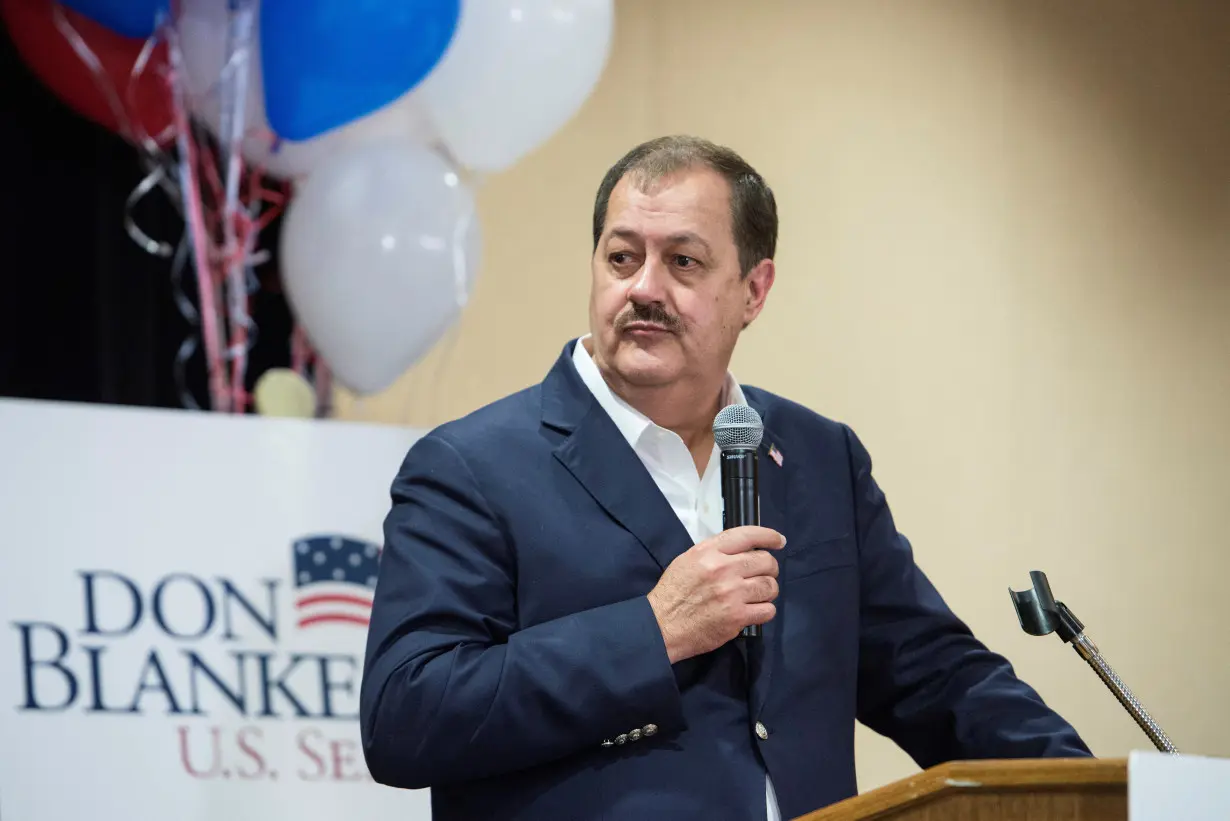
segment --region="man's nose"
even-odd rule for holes
[[[659,260],[653,257],[648,257],[642,267],[631,280],[628,295],[629,300],[640,304],[659,303],[664,301],[666,280],[670,276],[665,265]]]

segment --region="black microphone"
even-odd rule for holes
[[[723,504],[723,529],[759,524],[758,449],[763,436],[763,422],[754,409],[744,404],[732,404],[722,409],[715,418],[713,428],[715,441],[720,450],[721,480]],[[756,638],[761,636],[761,625],[750,625],[742,629],[741,636]]]

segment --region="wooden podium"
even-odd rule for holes
[[[799,821],[992,821],[1127,821],[1127,762],[1123,759],[1031,759],[950,762],[795,819]]]

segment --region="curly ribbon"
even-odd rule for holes
[[[183,273],[190,249],[186,232],[178,245],[172,262],[171,279],[173,298],[179,311],[191,327],[199,327],[199,314],[185,292],[183,286]],[[181,343],[176,353],[173,365],[173,374],[182,405],[190,410],[200,410],[200,406],[188,386],[186,372],[188,362],[195,353],[197,347],[195,334],[189,334]]]
[[[165,258],[173,255],[175,251],[169,243],[149,237],[137,224],[132,212],[137,203],[156,187],[160,186],[167,177],[167,172],[161,167],[157,167],[141,180],[126,199],[123,217],[124,227],[126,231],[136,244],[149,254]]]
[[[170,122],[162,132],[153,137],[146,133],[142,123],[128,119],[123,108],[111,102],[112,109],[117,111],[123,128],[140,149],[140,158],[147,171],[147,176],[140,181],[126,200],[124,214],[124,226],[130,237],[147,252],[157,256],[169,257],[175,252],[168,242],[152,240],[137,224],[133,215],[136,204],[157,186],[163,190],[172,204],[178,204],[181,197],[172,173],[175,163],[160,146],[173,134],[174,124]],[[160,38],[159,30],[168,23],[165,14],[160,11],[154,34],[147,38],[130,71],[125,96],[130,106],[135,106],[134,94],[140,79],[148,68],[151,58]],[[103,76],[92,63],[96,84],[101,83]],[[74,49],[80,54],[82,48],[88,49],[83,42],[79,48],[74,42]],[[57,11],[57,17],[62,18],[63,14]],[[114,100],[114,96],[109,94],[109,100]]]
[[[175,252],[167,242],[154,240],[137,225],[133,212],[137,203],[156,187],[163,187],[174,203],[179,195],[167,170],[173,164],[160,147],[157,139],[165,139],[169,134],[161,134],[155,139],[146,134],[140,123],[129,118],[119,93],[105,73],[100,60],[68,18],[60,4],[54,3],[52,9],[54,24],[85,66],[89,69],[95,84],[111,110],[123,136],[138,147],[141,161],[147,173],[126,199],[124,214],[124,227],[128,234],[144,251],[162,257],[169,257]],[[131,104],[136,84],[147,69],[158,38],[156,34],[147,39],[130,72],[125,95]]]

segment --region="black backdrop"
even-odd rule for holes
[[[0,22],[0,396],[168,407],[184,406],[173,368],[177,349],[196,330],[182,316],[173,299],[169,260],[145,253],[126,233],[123,222],[124,201],[144,176],[135,147],[72,112],[27,70]],[[257,270],[263,283],[250,308],[258,329],[248,368],[248,387],[267,368],[289,364],[292,321],[277,281],[276,245],[278,221],[262,232],[261,245],[274,255]],[[150,236],[176,244],[184,226],[163,192],[151,192],[136,208],[137,221]],[[187,364],[187,386],[202,407],[208,406],[203,364],[199,352]],[[192,300],[190,265],[184,283]]]

